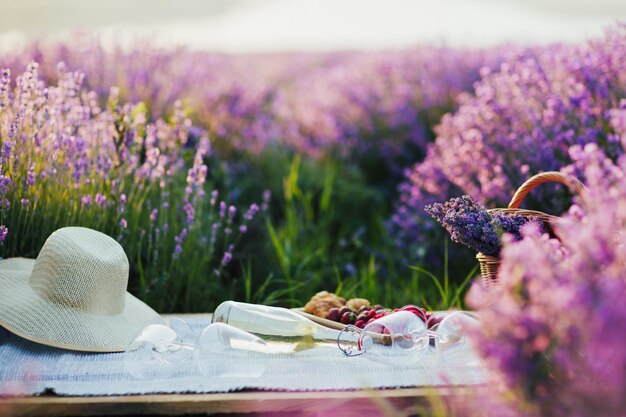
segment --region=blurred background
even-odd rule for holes
[[[0,5],[0,48],[17,47],[34,38],[55,36],[62,37],[75,30],[95,30],[107,37],[134,39],[137,34],[147,35],[165,44],[184,44],[191,47],[226,52],[320,51],[333,50],[398,48],[425,42],[454,47],[485,46],[511,42],[528,44],[560,41],[573,42],[601,34],[603,28],[619,20],[626,21],[626,0],[402,0],[380,1],[370,0],[318,1],[288,0],[150,0],[109,0],[101,2],[73,0],[1,0]]]

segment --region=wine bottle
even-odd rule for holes
[[[283,352],[287,353],[300,351],[322,346],[337,346],[337,342],[340,332],[323,326],[310,320],[297,312],[288,309],[233,301],[226,301],[219,305],[213,315],[212,322],[222,322],[254,334],[266,341],[277,352]]]

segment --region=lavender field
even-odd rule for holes
[[[617,25],[600,38],[580,44],[470,50],[425,47],[389,52],[233,55],[160,48],[139,41],[131,48],[103,48],[95,37],[77,37],[73,43],[40,42],[1,57],[2,210],[2,256],[35,255],[50,232],[66,224],[80,224],[107,232],[123,243],[131,261],[133,291],[161,311],[208,311],[224,296],[261,302],[301,306],[314,290],[329,289],[368,296],[389,304],[417,302],[436,308],[459,305],[468,279],[474,277],[474,252],[448,243],[443,231],[423,210],[425,205],[467,193],[489,207],[504,206],[519,184],[537,172],[562,169],[585,180],[585,170],[573,164],[575,155],[595,145],[615,162],[623,152],[624,116],[626,39],[624,27]],[[565,211],[571,200],[566,190],[545,185],[532,195],[531,206],[557,215]],[[433,275],[446,282],[445,293],[432,281]]]
[[[79,224],[105,231],[123,242],[132,264],[134,292],[162,311],[206,311],[214,308],[226,292],[233,298],[296,305],[304,304],[313,289],[343,289],[347,292],[364,293],[388,303],[400,302],[406,286],[413,286],[422,302],[438,305],[443,302],[432,296],[432,282],[407,268],[410,263],[427,263],[425,255],[397,245],[387,229],[407,169],[424,158],[440,116],[455,108],[458,94],[471,91],[481,69],[497,67],[507,54],[498,49],[469,51],[424,48],[394,52],[231,56],[183,50],[163,50],[142,42],[129,49],[104,50],[95,38],[77,38],[74,44],[41,43],[2,58],[2,85],[3,183],[2,194],[3,256],[36,254],[48,233],[65,224]],[[441,269],[442,257],[427,266]],[[439,232],[439,246],[445,241]]]
[[[130,291],[160,312],[210,312],[224,299],[294,307],[301,306],[316,292],[324,289],[390,306],[417,304],[431,309],[470,308],[481,312],[485,325],[473,338],[504,394],[477,399],[482,415],[623,415],[626,368],[624,342],[626,279],[626,152],[626,25],[616,23],[601,36],[580,43],[462,49],[428,46],[377,52],[279,53],[232,55],[161,46],[137,39],[132,45],[104,46],[97,37],[77,35],[70,41],[39,41],[0,56],[0,257],[35,257],[52,230],[74,224],[96,229],[115,237],[123,246],[131,264]],[[505,207],[518,186],[536,173],[557,170],[577,177],[587,185],[584,197],[575,197],[562,185],[544,184],[526,198],[525,206],[563,217],[551,236],[536,225],[503,218],[494,223],[483,208]],[[499,285],[488,292],[479,285],[475,250],[453,243],[432,215],[451,231],[454,240],[501,257]],[[476,415],[465,403],[450,405],[458,415]],[[489,226],[489,241],[481,237]]]

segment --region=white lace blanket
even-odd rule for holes
[[[374,362],[364,357],[346,357],[337,349],[327,348],[317,348],[290,355],[267,355],[242,352],[214,357],[216,368],[234,370],[217,377],[206,377],[199,372],[196,364],[190,363],[183,366],[175,376],[166,378],[137,379],[127,372],[124,362],[124,353],[97,354],[81,353],[42,346],[22,339],[0,328],[0,395],[36,395],[51,391],[59,395],[82,396],[166,393],[201,393],[224,392],[246,389],[304,391],[327,390],[342,390],[366,388],[387,388],[477,384],[486,381],[486,370],[469,350],[451,362],[433,353],[428,353],[416,363],[402,366],[388,365]],[[209,324],[208,316],[184,317],[198,333]],[[261,375],[246,376],[246,369],[264,369]]]

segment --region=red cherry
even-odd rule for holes
[[[430,328],[439,323],[443,320],[443,317],[441,316],[435,316],[431,315],[428,322],[428,327]]]
[[[414,305],[408,305],[401,308],[400,311],[409,311],[413,313],[419,317],[424,321],[426,321],[426,319],[427,313],[425,309],[418,307]]]
[[[327,319],[334,321],[338,321],[340,320],[339,309],[337,308],[331,308],[328,312]]]
[[[356,314],[350,311],[345,313],[344,313],[341,318],[341,323],[344,324],[353,324],[356,320]]]

